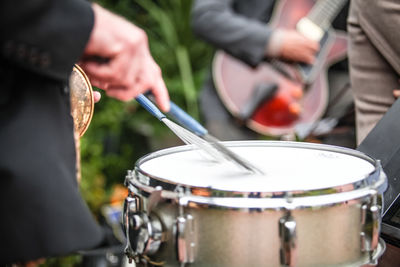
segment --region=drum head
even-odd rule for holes
[[[225,191],[256,192],[267,192],[304,191],[331,188],[355,183],[363,180],[370,176],[376,169],[376,162],[369,157],[357,151],[333,146],[314,144],[287,142],[259,141],[241,141],[239,142],[224,142],[229,148],[252,163],[264,172],[264,175],[251,174],[230,162],[216,163],[204,157],[198,150],[191,146],[177,147],[160,151],[149,155],[139,160],[136,165],[136,170],[145,176],[171,184],[178,184],[190,187],[199,187]]]

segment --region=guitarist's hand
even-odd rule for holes
[[[396,99],[400,97],[400,89],[397,89],[397,88],[393,90],[393,95]],[[400,79],[398,82],[400,83]]]
[[[393,91],[393,95],[396,99],[400,97],[400,89],[394,89]]]
[[[305,63],[310,64],[314,63],[315,59],[316,59],[315,55],[319,50],[319,43],[315,41],[309,39],[305,37],[301,34],[294,30],[279,30],[280,53],[278,54],[280,58],[289,61]]]
[[[169,111],[169,96],[161,74],[161,70],[152,57],[149,50],[147,36],[143,30],[124,19],[106,10],[97,4],[92,4],[95,16],[95,23],[88,43],[86,46],[82,60],[80,64],[90,79],[93,85],[105,90],[107,95],[123,101],[128,101],[150,89],[155,97],[157,103],[163,111]]]

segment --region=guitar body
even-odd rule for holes
[[[323,116],[328,102],[329,92],[327,77],[327,69],[334,63],[345,58],[347,46],[346,34],[330,30],[326,34],[315,64],[312,68],[311,74],[306,82],[301,77],[298,64],[283,64],[284,73],[281,66],[279,71],[272,63],[264,62],[256,68],[252,68],[243,62],[221,51],[216,52],[213,64],[213,78],[218,94],[225,106],[234,117],[241,118],[242,111],[254,97],[256,88],[261,84],[266,85],[276,85],[277,89],[273,96],[258,104],[257,107],[245,121],[248,127],[258,133],[271,136],[280,136],[295,133],[295,129],[298,124],[309,124],[315,122]],[[312,0],[298,0],[294,1],[286,0],[277,2],[271,24],[275,28],[295,29],[299,20],[307,15],[316,2]]]

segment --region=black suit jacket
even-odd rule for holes
[[[73,135],[73,123],[70,113],[68,79],[73,65],[79,58],[89,38],[94,19],[93,10],[88,2],[77,0],[27,0],[23,1],[1,0],[0,5],[0,213],[0,264],[25,261],[45,257],[63,255],[82,249],[91,248],[100,242],[102,238],[101,232],[79,193],[75,175],[75,149]]]

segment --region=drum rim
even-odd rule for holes
[[[187,145],[169,148],[150,153],[137,160],[134,171],[128,171],[127,182],[129,188],[134,191],[140,191],[145,194],[149,194],[155,187],[160,186],[164,193],[164,197],[174,199],[178,198],[178,191],[183,190],[185,196],[192,200],[197,199],[196,202],[201,202],[204,197],[208,199],[223,198],[238,198],[261,199],[274,199],[279,198],[283,199],[305,198],[313,196],[324,196],[338,194],[352,191],[355,198],[359,198],[370,194],[371,189],[375,190],[376,187],[384,187],[384,181],[386,177],[383,172],[379,160],[376,160],[364,153],[353,149],[323,144],[306,143],[306,142],[250,140],[251,141],[236,141],[222,142],[230,147],[247,145],[250,146],[288,147],[297,148],[314,149],[341,153],[360,158],[369,162],[374,166],[374,170],[363,178],[358,181],[333,187],[310,190],[303,190],[276,192],[253,192],[229,191],[205,187],[182,184],[178,184],[172,181],[152,175],[140,168],[143,163],[154,158],[169,154],[191,150],[196,148],[191,145]]]

